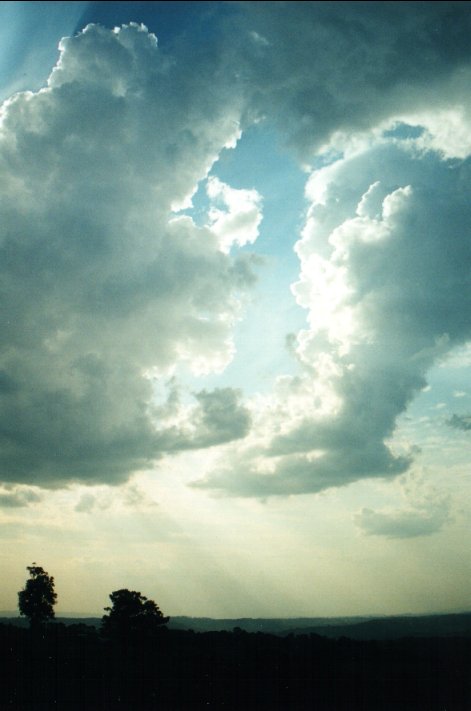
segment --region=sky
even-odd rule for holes
[[[354,616],[468,611],[470,607],[471,430],[471,2],[304,2],[0,2],[0,282],[1,286],[0,407],[0,610],[14,611],[32,561],[55,577],[58,613],[102,614],[112,591],[127,587],[155,600],[165,614],[220,617]]]

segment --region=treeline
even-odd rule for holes
[[[0,708],[20,711],[119,711],[189,711],[209,708],[236,711],[467,711],[471,708],[471,638],[460,637],[371,641],[332,639],[315,634],[291,634],[284,637],[262,632],[248,633],[237,627],[232,631],[200,632],[167,629],[168,621],[154,601],[148,599],[139,592],[123,589],[112,592],[100,628],[83,624],[66,625],[55,621],[54,608],[57,598],[53,577],[34,563],[28,567],[29,577],[18,595],[20,613],[30,621],[29,629],[9,624],[0,625]]]
[[[209,708],[237,711],[265,709],[276,710],[353,711],[468,711],[471,707],[471,642],[470,638],[412,639],[361,642],[347,639],[334,640],[315,635],[281,637],[263,633],[247,633],[242,631],[202,633],[169,630],[164,626],[115,632],[107,636],[95,628],[80,624],[68,626],[61,623],[49,623],[40,630],[0,624],[0,651],[1,657],[0,708],[37,711],[56,709],[63,711],[95,710],[112,711],[119,709],[176,711]]]

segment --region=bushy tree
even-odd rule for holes
[[[126,589],[121,589],[111,593],[110,598],[113,606],[104,608],[109,614],[102,617],[102,634],[106,637],[118,637],[125,638],[135,634],[146,635],[154,633],[169,621],[169,617],[165,617],[155,602],[148,599],[139,592]]]
[[[18,592],[20,614],[29,618],[31,628],[40,626],[49,620],[55,617],[53,606],[55,605],[57,598],[54,588],[54,578],[50,576],[43,568],[34,563],[27,567],[30,576],[25,585],[24,589]]]

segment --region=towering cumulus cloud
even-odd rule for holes
[[[244,496],[265,496],[315,492],[370,477],[393,477],[406,471],[413,460],[414,448],[400,448],[391,442],[397,419],[426,384],[426,373],[436,361],[471,337],[468,305],[470,296],[469,266],[471,257],[469,140],[471,124],[467,97],[471,74],[468,36],[470,24],[469,4],[438,3],[430,13],[421,3],[409,3],[405,14],[396,3],[291,3],[289,12],[285,4],[250,3],[253,49],[260,61],[251,63],[265,115],[274,117],[303,161],[311,165],[306,195],[310,205],[302,237],[295,247],[301,264],[300,280],[292,286],[294,297],[308,313],[308,328],[295,336],[295,347],[303,375],[279,378],[277,393],[254,405],[254,430],[241,447],[231,449],[215,471],[194,484]]]
[[[222,368],[232,357],[232,325],[240,314],[237,297],[253,280],[249,262],[229,256],[230,226],[225,229],[223,250],[218,232],[206,227],[197,228],[190,218],[172,216],[172,206],[185,203],[225,145],[233,145],[238,135],[239,98],[223,86],[204,96],[188,73],[159,55],[156,38],[143,27],[133,24],[112,31],[93,25],[61,43],[61,55],[46,88],[37,93],[19,93],[6,102],[2,110],[0,138],[1,214],[0,240],[1,320],[2,342],[0,366],[0,464],[3,480],[54,485],[69,480],[118,482],[160,454],[163,441],[153,402],[153,378],[170,373],[177,362],[202,371]],[[195,410],[203,428],[201,443],[231,439],[231,429],[210,414],[223,399],[238,423],[233,436],[241,437],[248,423],[234,392],[200,393]]]
[[[407,470],[413,452],[393,452],[388,444],[397,418],[426,384],[425,375],[435,361],[471,337],[468,305],[471,295],[469,268],[471,261],[471,208],[469,200],[471,162],[451,163],[432,153],[424,156],[407,142],[386,139],[379,145],[312,173],[306,192],[312,202],[302,237],[296,248],[301,261],[301,278],[292,288],[299,303],[308,310],[309,328],[297,334],[297,353],[306,374],[301,378],[283,379],[280,397],[260,415],[263,444],[251,442],[241,460],[238,453],[232,462],[200,485],[210,485],[247,495],[264,495],[314,492],[367,477],[391,477]]]
[[[74,37],[62,41],[60,59],[41,92],[17,94],[3,104],[0,129],[0,281],[2,291],[0,377],[0,466],[4,482],[52,486],[73,480],[116,483],[165,454],[221,446],[219,466],[193,485],[244,496],[311,493],[370,477],[395,477],[409,469],[415,451],[392,442],[398,418],[426,385],[428,370],[448,352],[470,340],[471,187],[470,52],[471,13],[469,2],[400,3],[252,2],[219,4],[205,43],[184,34],[173,43],[173,57],[158,50],[156,36],[134,23],[112,30],[91,24]],[[291,294],[307,315],[307,327],[290,337],[298,368],[278,378],[274,392],[252,399],[225,380],[218,389],[196,388],[190,403],[178,388],[178,367],[196,374],[222,373],[234,355],[233,333],[245,293],[254,280],[248,248],[257,239],[262,217],[262,197],[250,184],[236,189],[209,171],[225,147],[235,147],[242,132],[256,125],[260,135],[278,133],[308,175],[303,235],[286,234],[286,241],[295,246],[300,272]],[[183,211],[206,177],[207,220],[198,222]],[[365,530],[381,529],[385,521],[367,510],[362,519]],[[469,416],[464,412],[448,421],[457,430],[468,430]],[[284,196],[269,196],[276,222]]]

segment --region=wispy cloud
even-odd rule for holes
[[[28,487],[18,486],[0,490],[0,508],[18,508],[27,507],[32,504],[39,503],[42,499],[42,497],[38,491]]]
[[[406,539],[415,537],[431,535],[440,531],[448,519],[448,513],[446,509],[441,510],[427,511],[416,509],[403,509],[392,511],[375,511],[364,507],[361,512],[355,516],[356,525],[366,534],[371,535],[382,536],[388,538]]]
[[[401,507],[376,510],[366,507],[354,516],[355,525],[365,534],[400,539],[428,536],[439,532],[452,520],[450,495],[428,483],[424,475],[411,474],[402,478],[401,484],[403,503]]]
[[[471,430],[471,415],[460,415],[454,414],[447,422],[448,425],[453,428],[458,430],[467,431]]]

